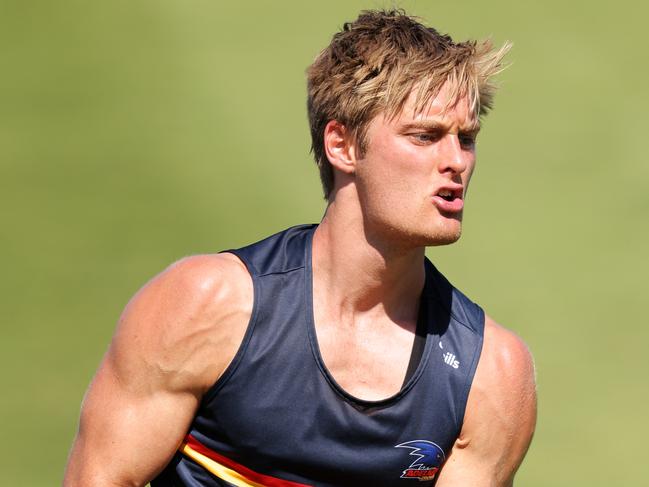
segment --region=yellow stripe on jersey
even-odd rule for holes
[[[194,450],[188,444],[183,444],[180,449],[182,453],[200,465],[211,473],[219,478],[228,482],[238,487],[265,487],[265,486],[246,478],[238,472],[227,467]]]

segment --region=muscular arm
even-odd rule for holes
[[[511,332],[501,327],[487,317],[483,350],[468,400],[462,431],[438,479],[436,487],[456,487],[461,486],[484,487],[509,487],[513,485],[514,476],[526,453],[532,438],[536,419],[536,397],[534,371],[531,355],[522,340]]]
[[[64,480],[64,487],[143,486],[158,474],[174,454],[187,431],[203,393],[215,382],[234,356],[245,331],[252,307],[252,284],[243,264],[231,254],[201,256],[184,259],[153,279],[133,298],[124,311],[110,347],[91,384],[83,402],[79,430],[72,448]]]

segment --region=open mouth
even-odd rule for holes
[[[447,213],[456,213],[461,212],[464,206],[463,193],[463,187],[459,185],[456,187],[451,187],[441,188],[433,195],[433,202],[440,211]]]
[[[456,194],[456,192],[446,189],[442,189],[436,194],[445,200],[448,201],[452,201],[460,196]]]

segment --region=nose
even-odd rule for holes
[[[469,164],[469,162],[474,156],[474,152],[463,147],[457,134],[448,133],[444,138],[444,142],[442,146],[442,152],[440,155],[439,171],[443,173],[450,172],[460,174],[466,170]]]

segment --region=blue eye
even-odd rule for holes
[[[440,134],[429,132],[423,132],[419,133],[411,134],[411,137],[418,143],[427,144],[435,142],[440,138]]]
[[[464,148],[472,149],[475,145],[476,139],[475,135],[460,135],[459,138],[460,145]]]

